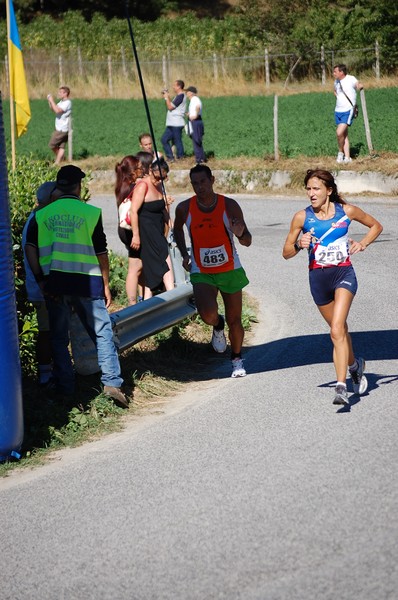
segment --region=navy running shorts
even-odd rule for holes
[[[335,292],[336,288],[343,288],[348,290],[355,296],[358,286],[356,275],[352,265],[343,267],[335,266],[309,270],[309,276],[310,290],[313,298],[316,305],[320,306],[328,304],[334,300]]]

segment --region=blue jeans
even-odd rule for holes
[[[177,158],[183,158],[184,154],[184,150],[182,140],[182,135],[183,127],[167,126],[161,140],[162,145],[167,158],[171,160],[174,158],[170,142],[174,143],[176,147]]]
[[[203,147],[202,141],[204,134],[204,127],[202,119],[196,119],[191,121],[192,129],[192,133],[191,137],[192,139],[195,158],[197,163],[203,162],[207,161]]]
[[[123,382],[117,350],[113,340],[113,332],[110,318],[103,299],[96,299],[67,295],[54,298],[47,297],[46,301],[49,314],[51,343],[53,355],[53,375],[58,391],[67,394],[73,394],[75,385],[75,376],[69,351],[69,325],[72,308],[74,308],[82,323],[96,346],[99,366],[101,370],[101,382],[105,385],[120,388]]]

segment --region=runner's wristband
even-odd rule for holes
[[[302,249],[303,248],[299,245],[298,240],[294,243],[294,247],[297,251],[301,251]]]

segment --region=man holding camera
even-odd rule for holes
[[[181,80],[176,80],[173,85],[173,89],[175,96],[171,101],[168,90],[163,90],[162,95],[166,103],[167,111],[166,124],[166,128],[161,140],[162,145],[168,162],[174,162],[174,157],[172,149],[173,143],[176,147],[177,159],[184,158],[184,150],[182,140],[182,133],[185,123],[184,117],[186,110],[186,96],[184,92],[184,82]]]
[[[58,96],[61,100],[57,103],[56,103],[51,93],[47,95],[47,99],[50,109],[56,114],[55,123],[55,130],[52,135],[49,144],[55,156],[55,164],[58,165],[62,162],[65,152],[65,146],[68,141],[70,125],[71,121],[72,103],[69,98],[70,92],[70,88],[66,86],[61,86],[58,91]]]

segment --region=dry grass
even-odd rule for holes
[[[243,72],[238,69],[233,73],[224,72],[220,69],[219,78],[215,78],[212,68],[202,69],[195,72],[195,62],[191,66],[188,61],[170,69],[168,87],[174,79],[183,79],[187,85],[194,85],[198,88],[200,95],[206,98],[212,97],[237,96],[279,95],[283,96],[295,94],[321,92],[330,92],[333,87],[333,78],[327,79],[324,86],[319,79],[309,79],[301,82],[295,81],[289,81],[287,85],[284,80],[273,81],[267,89],[264,80],[248,81]],[[113,98],[118,99],[139,99],[143,97],[137,77],[131,75],[127,77],[117,72],[112,77],[111,87],[107,80],[94,75],[89,75],[82,78],[77,74],[73,77],[69,77],[67,83],[71,88],[73,98],[86,99],[96,98],[101,99]],[[28,81],[29,95],[31,99],[44,99],[49,92],[55,93],[57,76],[43,75],[39,81]],[[152,99],[161,97],[161,91],[164,86],[160,74],[154,74],[153,70],[143,68],[143,78],[147,97]],[[398,87],[398,77],[382,77],[378,80],[373,77],[366,76],[361,79],[366,89]],[[4,98],[8,98],[8,86],[3,73],[0,83]]]
[[[310,168],[320,167],[332,171],[336,170],[335,157],[327,156],[314,158],[303,156],[295,158],[282,158],[277,162],[272,157],[263,158],[242,157],[223,159],[209,158],[208,165],[213,171],[222,170],[241,172],[266,171],[286,171],[290,173],[292,181],[290,189],[294,191],[302,189],[304,174]],[[90,184],[90,193],[113,193],[114,186],[113,179],[114,166],[120,157],[92,157],[79,161],[75,161],[83,170],[96,171],[95,177]],[[379,172],[387,175],[396,176],[398,172],[398,155],[391,153],[381,153],[370,156],[359,157],[349,165],[349,170],[360,173],[367,172]],[[181,182],[173,177],[173,170],[183,170],[188,171],[193,165],[193,158],[186,158],[179,161],[178,166],[172,163],[168,186],[168,191],[172,193],[186,191],[186,179]],[[256,192],[263,191],[256,188]],[[269,193],[270,189],[263,190]],[[235,193],[241,191],[237,188]],[[242,187],[242,192],[247,191]]]

